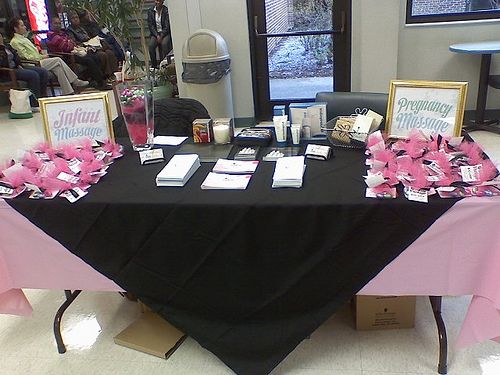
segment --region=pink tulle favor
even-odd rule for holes
[[[14,198],[26,191],[31,192],[29,197],[33,199],[52,199],[58,195],[62,196],[73,202],[85,195],[88,188],[99,181],[107,173],[107,169],[114,160],[122,155],[122,147],[114,142],[108,141],[98,147],[93,147],[94,143],[91,139],[84,139],[76,143],[64,144],[57,147],[51,147],[46,143],[37,144],[32,150],[26,152],[19,162],[11,161],[0,167],[0,186],[4,187],[0,191],[0,198]],[[75,192],[69,195],[67,193],[72,190],[83,192],[78,198],[74,198]]]
[[[412,131],[407,139],[392,141],[385,140],[378,132],[371,134],[368,139],[366,152],[368,159],[366,164],[370,166],[369,175],[381,173],[384,178],[381,185],[367,188],[366,197],[387,198],[388,188],[401,185],[409,189],[414,189],[429,195],[436,195],[444,198],[461,197],[474,195],[483,196],[500,195],[500,179],[496,179],[499,175],[498,170],[476,143],[465,140],[461,137],[455,137],[435,135],[428,137],[420,131]]]

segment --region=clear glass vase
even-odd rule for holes
[[[135,151],[149,150],[153,147],[154,129],[154,114],[153,87],[151,81],[126,81],[118,86],[121,109],[132,146]]]

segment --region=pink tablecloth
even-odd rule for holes
[[[457,345],[464,346],[489,339],[500,341],[500,275],[500,197],[490,198],[470,198],[459,201],[358,293],[361,294],[384,295],[474,295],[461,329]],[[23,315],[31,314],[32,308],[20,288],[101,290],[120,291],[119,286],[103,276],[33,225],[0,199],[0,313]]]
[[[120,287],[67,250],[60,244],[35,226],[0,199],[0,313],[20,315],[30,315],[33,309],[20,288],[74,290],[78,289],[100,291],[123,291]]]
[[[474,295],[462,326],[456,345],[462,347],[489,339],[500,342],[500,197],[493,198],[469,198],[461,200],[443,215],[425,232],[397,258],[387,266],[359,292],[359,294],[384,295]]]

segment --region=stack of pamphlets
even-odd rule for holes
[[[258,152],[260,147],[258,146],[253,146],[251,147],[241,147],[239,151],[234,155],[234,160],[256,160]]]
[[[301,152],[301,147],[271,147],[263,149],[263,153],[262,161],[271,161],[273,162],[280,158],[284,157],[295,156],[299,155]]]
[[[304,156],[294,156],[290,157],[284,157],[277,160],[273,177],[272,188],[287,187],[291,187],[298,188],[302,187],[303,175],[305,171]]]
[[[213,169],[213,172],[218,173],[241,174],[250,174],[254,173],[259,163],[258,161],[247,161],[237,160],[219,159],[216,163]]]
[[[332,150],[330,146],[313,144],[308,144],[305,152],[305,156],[308,158],[320,160],[327,160],[331,157]]]
[[[159,172],[156,178],[156,186],[184,186],[189,179],[200,166],[199,156],[196,154],[185,154],[181,155],[174,155],[164,168]]]
[[[206,178],[201,185],[201,189],[206,190],[228,189],[245,190],[251,178],[251,175],[235,175],[219,173],[210,172]]]
[[[258,165],[259,161],[247,161],[235,160],[219,159],[215,165],[212,172],[211,171],[201,185],[201,189],[205,190],[210,189],[235,189],[244,190],[247,186]]]

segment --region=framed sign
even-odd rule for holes
[[[453,136],[459,136],[461,132],[468,82],[422,81],[410,81],[392,80],[390,86],[386,125],[386,132],[390,138],[407,138],[410,132],[414,129],[420,130],[427,135],[434,134],[439,134]]]
[[[41,113],[43,121],[46,141],[53,147],[63,143],[68,143],[85,138],[89,138],[104,142],[108,140],[114,143],[114,137],[108,93],[97,93],[67,96],[44,98],[39,99]]]

